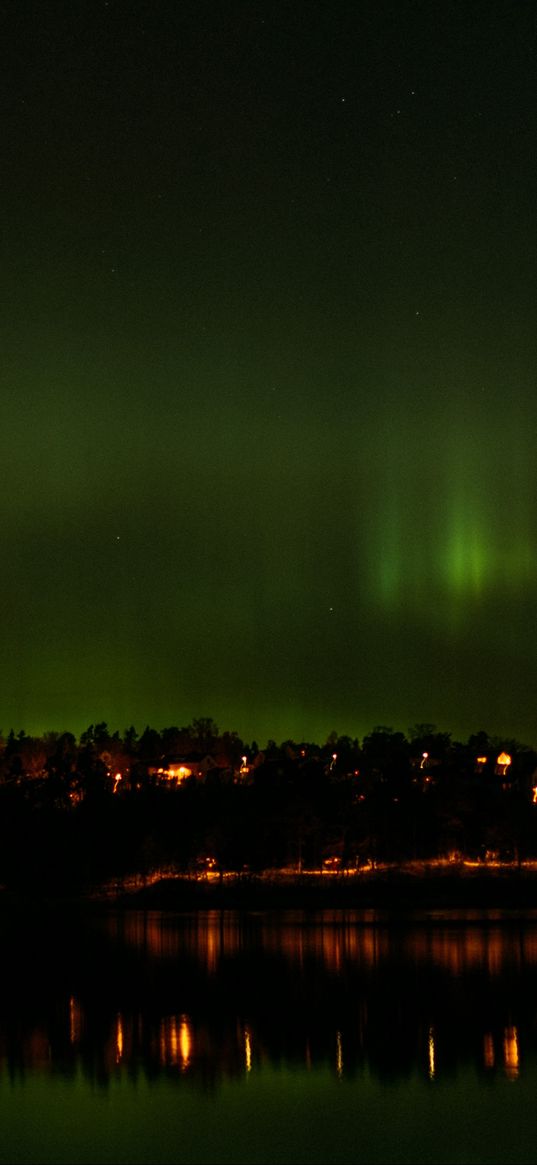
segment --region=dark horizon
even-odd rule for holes
[[[11,725],[4,730],[0,725],[0,753],[9,744],[14,745],[19,741],[40,741],[52,748],[57,739],[71,736],[78,746],[98,741],[128,741],[135,748],[145,736],[165,739],[175,735],[194,742],[204,734],[214,741],[226,740],[252,751],[264,752],[269,748],[283,749],[287,746],[307,746],[324,750],[336,747],[338,740],[359,750],[377,737],[401,741],[406,746],[426,738],[438,741],[442,751],[460,746],[466,748],[476,741],[476,748],[482,747],[477,742],[488,742],[489,749],[510,747],[525,752],[537,752],[537,747],[531,741],[518,739],[514,734],[491,732],[476,726],[466,735],[460,735],[443,726],[420,720],[404,728],[378,721],[361,735],[345,731],[337,732],[334,728],[323,737],[287,736],[283,738],[271,733],[265,736],[255,732],[249,736],[241,734],[235,726],[221,726],[211,717],[193,717],[188,724],[171,723],[157,727],[143,719],[138,726],[130,722],[120,728],[107,720],[94,720],[76,732],[65,726],[49,726],[43,731],[33,731],[18,725]],[[206,745],[206,751],[210,751],[210,745]]]

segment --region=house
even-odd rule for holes
[[[202,781],[206,779],[208,773],[215,770],[221,770],[215,758],[210,755],[204,756],[200,753],[194,752],[182,756],[162,757],[160,765],[153,765],[148,768],[148,774],[157,784],[167,786],[176,787],[192,777]]]

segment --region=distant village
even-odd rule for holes
[[[480,730],[461,743],[431,724],[417,724],[407,734],[379,725],[360,740],[333,732],[323,744],[294,740],[244,743],[235,731],[220,731],[212,718],[203,717],[182,728],[111,731],[105,722],[89,726],[78,738],[68,732],[32,736],[12,730],[0,743],[0,885],[18,887],[35,879],[88,888],[110,878],[169,870],[190,875],[258,872],[268,870],[355,872],[381,863],[431,859],[519,862],[537,858],[537,752],[517,741],[492,737]]]
[[[12,730],[5,737],[0,733],[0,781],[42,781],[52,776],[63,776],[72,804],[83,799],[87,774],[108,783],[112,792],[126,792],[152,785],[176,788],[188,780],[252,783],[258,770],[280,773],[316,766],[331,780],[387,780],[413,772],[413,783],[425,788],[435,784],[447,771],[480,774],[501,779],[503,789],[526,786],[537,776],[537,751],[515,740],[490,736],[482,731],[472,734],[465,743],[452,740],[451,733],[439,731],[434,724],[417,724],[406,734],[385,726],[377,726],[361,740],[332,732],[323,744],[288,739],[278,744],[271,739],[261,748],[256,741],[246,744],[235,731],[220,731],[212,717],[194,719],[186,728],[168,727],[158,731],[148,725],[140,736],[132,726],[122,733],[110,730],[106,722],[90,725],[77,739],[71,732],[48,732],[39,737]]]

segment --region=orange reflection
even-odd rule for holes
[[[116,1019],[116,1063],[120,1063],[123,1057],[124,1045],[123,1023],[121,1014],[119,1012]]]
[[[74,1044],[78,1043],[81,1037],[83,1022],[83,1014],[82,1009],[77,999],[73,995],[69,999],[69,1035],[70,1043]]]
[[[435,1039],[433,1026],[429,1027],[428,1040],[428,1069],[429,1079],[434,1080],[436,1072],[435,1063]]]
[[[250,1073],[252,1066],[251,1034],[248,1027],[245,1027],[244,1032],[245,1067],[246,1073]]]
[[[160,1036],[159,1040],[160,1060],[163,1065],[173,1064],[177,1064],[177,1040],[176,1021],[175,1016],[167,1019],[162,1020],[160,1026]]]
[[[180,1066],[183,1072],[190,1066],[192,1050],[192,1041],[191,1026],[187,1016],[169,1016],[161,1021],[159,1033],[160,1062],[166,1066]]]
[[[469,909],[458,913],[457,919],[462,925],[456,928],[439,924],[433,928],[411,927],[403,934],[397,934],[397,948],[418,962],[433,961],[456,975],[482,967],[495,975],[500,973],[506,961],[517,964],[537,964],[537,926],[528,927],[520,934],[516,944],[507,941],[501,911]],[[392,958],[395,940],[390,928],[379,924],[374,911],[361,911],[355,918],[351,912],[343,925],[335,912],[325,911],[318,924],[304,926],[301,915],[284,926],[267,921],[259,926],[258,937],[264,950],[284,954],[290,961],[301,966],[309,955],[321,960],[326,968],[339,974],[348,963],[374,967]],[[208,911],[179,929],[157,913],[144,915],[133,914],[117,923],[118,936],[162,959],[179,955],[186,950],[192,951],[210,973],[216,972],[221,959],[240,952],[246,941],[242,924],[232,912]]]
[[[182,1016],[179,1032],[179,1043],[183,1072],[187,1069],[190,1063],[192,1052],[192,1039],[191,1026],[186,1016]]]
[[[516,1079],[519,1074],[519,1057],[518,1032],[516,1026],[509,1026],[504,1029],[504,1035],[503,1046],[505,1075],[511,1079]]]
[[[494,1067],[495,1061],[495,1056],[494,1043],[492,1034],[489,1032],[484,1034],[483,1055],[484,1068],[490,1069]]]

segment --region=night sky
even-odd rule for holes
[[[0,725],[4,731],[80,730],[105,719],[111,728],[181,725],[206,714],[248,740],[325,740],[331,730],[361,737],[379,723],[403,730],[427,721],[463,740],[479,729],[536,744],[537,586],[537,8],[524,0],[353,0],[0,0],[1,415]]]

